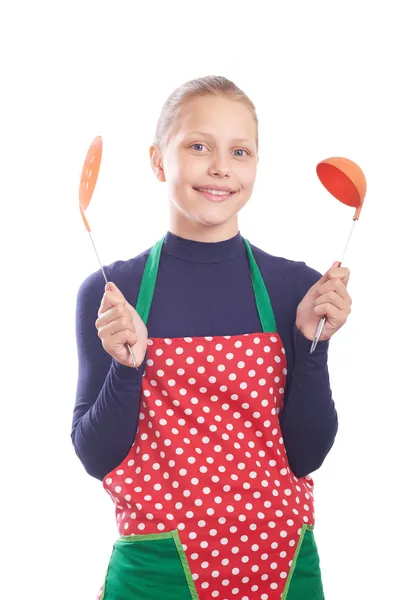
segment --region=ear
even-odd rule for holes
[[[166,181],[165,173],[163,168],[162,155],[160,150],[157,146],[153,144],[150,148],[149,152],[150,154],[150,158],[151,166],[155,174],[159,181],[164,182]]]

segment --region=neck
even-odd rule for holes
[[[237,235],[239,231],[238,226],[238,220],[237,215],[227,222],[215,225],[206,225],[187,218],[181,213],[172,211],[170,218],[170,232],[179,237],[193,241],[206,242],[221,242],[232,238]]]

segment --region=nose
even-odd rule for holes
[[[219,177],[230,177],[230,170],[224,159],[219,155],[215,155],[214,159],[211,164],[209,168],[209,173],[214,176]]]

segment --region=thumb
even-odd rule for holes
[[[111,291],[113,292],[118,290],[117,286],[112,282],[108,282],[105,286],[105,291]]]
[[[112,282],[108,282],[105,286],[105,293],[103,296],[100,307],[98,313],[99,315],[105,312],[112,307],[117,304],[121,302],[125,302],[126,301],[123,295],[116,285]]]
[[[116,296],[117,297],[119,296],[122,301],[122,299],[124,300],[125,299],[122,293],[115,283],[111,282],[108,282],[105,287],[105,291],[113,292]]]
[[[319,278],[310,288],[307,292],[312,294],[315,296],[317,295],[317,291],[319,287],[328,281],[329,277],[329,273],[330,269]],[[333,266],[336,264],[335,262]]]
[[[317,283],[317,285],[324,283],[329,279],[331,269],[334,268],[338,268],[341,266],[341,262],[339,261],[335,261],[331,267],[328,270],[320,279]]]
[[[328,271],[310,288],[309,292],[316,294],[319,287],[325,283],[329,280],[331,268],[336,268],[341,266],[341,262],[337,261],[335,261]]]
[[[329,275],[329,270],[321,276],[319,280],[315,282],[311,289],[314,290],[315,290],[321,285],[326,282],[327,282]]]
[[[121,302],[125,303],[127,301],[125,297],[121,291],[116,285],[115,283],[109,281],[108,286],[108,291],[112,292],[111,302],[117,303]]]

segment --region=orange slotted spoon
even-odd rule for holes
[[[86,229],[89,235],[99,263],[105,281],[108,286],[108,281],[93,239],[90,226],[86,215],[86,211],[92,198],[98,177],[101,162],[102,152],[102,140],[101,136],[97,136],[92,143],[87,153],[83,167],[81,177],[79,191],[79,202],[80,212]],[[133,354],[132,349],[128,343],[125,344],[128,349],[133,362],[133,366],[138,369],[136,361]]]
[[[353,223],[345,248],[342,258],[339,264],[340,267],[344,261],[351,237],[356,223],[359,219],[367,189],[367,184],[365,176],[360,167],[354,162],[346,158],[340,157],[331,157],[320,162],[316,167],[316,171],[320,181],[330,194],[344,204],[356,209],[353,219]],[[310,352],[313,353],[319,341],[326,319],[324,316],[320,321],[316,330]]]

